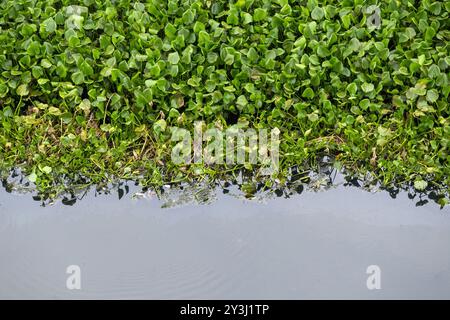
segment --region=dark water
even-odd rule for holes
[[[394,201],[386,192],[371,193],[357,188],[339,185],[326,191],[316,192],[309,190],[288,199],[263,197],[250,201],[240,196],[224,195],[221,190],[208,189],[196,191],[197,195],[207,192],[207,203],[200,205],[181,195],[159,199],[151,193],[131,197],[139,189],[133,188],[119,200],[116,194],[98,196],[93,190],[71,207],[60,202],[42,207],[28,195],[0,192],[0,298],[74,298],[229,299],[367,298],[372,299],[411,298],[450,298],[450,208],[439,209],[435,204],[418,206],[401,192]],[[69,290],[66,286],[66,267],[77,264],[81,270],[81,290]],[[381,271],[381,289],[369,290],[366,284],[368,276],[366,270],[369,265],[378,265]]]

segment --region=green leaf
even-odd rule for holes
[[[321,20],[324,16],[324,11],[323,9],[319,7],[315,7],[311,13],[311,15],[312,19],[317,20]]]
[[[243,20],[243,24],[246,25],[251,23],[252,21],[253,23],[253,16],[250,14],[246,12],[241,12],[241,17]]]
[[[29,90],[27,85],[26,84],[22,84],[16,89],[16,93],[20,96],[27,96],[29,94]]]
[[[36,173],[32,172],[34,173],[31,173],[28,177],[28,179],[29,181],[34,183],[35,181],[36,183],[37,177]]]
[[[436,89],[432,89],[427,91],[426,100],[432,103],[433,103],[437,101],[439,97],[439,94],[437,90]]]
[[[48,108],[48,112],[50,115],[59,116],[62,114],[62,113],[59,108],[58,108],[51,106]]]
[[[310,99],[314,98],[315,95],[314,92],[311,88],[306,88],[303,92],[302,97],[304,97]]]
[[[201,78],[200,78],[196,76],[191,77],[193,78],[188,79],[187,84],[188,84],[193,87],[197,87],[201,85],[200,84]]]
[[[191,57],[193,53],[194,50],[193,50],[192,46],[189,46],[183,51],[181,61],[186,64],[190,64],[191,62]]]
[[[190,9],[189,9],[183,13],[182,17],[183,21],[185,24],[189,24],[193,23],[193,22],[195,18],[195,13]]]
[[[213,64],[217,61],[218,57],[218,54],[217,54],[213,52],[208,52],[207,57],[207,59],[208,63]]]
[[[237,99],[236,104],[237,102],[237,105],[241,107],[245,107],[248,103],[248,102],[246,98],[244,95],[240,95]]]
[[[0,83],[0,97],[2,98],[6,96],[8,94],[9,90],[8,86],[6,84]]]
[[[230,11],[227,18],[227,23],[231,25],[238,25],[239,23],[239,18],[237,10],[230,10]]]
[[[70,37],[69,37],[68,41],[69,47],[73,47],[72,48],[76,47],[80,45],[80,38],[79,40],[78,36],[74,35]]]
[[[178,64],[178,63],[180,59],[178,52],[173,52],[168,55],[168,61],[172,64]]]
[[[436,34],[436,30],[432,27],[427,27],[425,33],[425,40],[427,41],[431,41],[434,37]]]
[[[47,69],[51,67],[52,67],[52,63],[47,59],[42,59],[41,61],[41,65],[42,67]]]
[[[78,71],[78,72],[73,73],[71,77],[72,80],[74,84],[78,85],[83,83],[84,81],[84,76],[82,72]]]
[[[428,183],[426,181],[422,180],[416,180],[414,183],[414,188],[419,191],[421,191],[425,190],[428,185]]]
[[[368,93],[372,92],[374,89],[374,85],[371,83],[364,83],[361,86],[361,90],[362,88],[363,92]]]
[[[318,56],[323,58],[329,56],[331,54],[329,50],[324,46],[320,46],[322,45],[318,46],[317,50],[317,54]]]
[[[159,119],[161,120],[156,121],[153,126],[153,130],[158,134],[165,131],[166,130],[167,124],[165,120],[163,119]]]
[[[90,64],[85,61],[83,61],[80,66],[80,70],[83,74],[85,77],[89,77],[93,75],[94,74],[94,70],[93,69],[90,65]]]
[[[38,66],[33,66],[32,69],[32,74],[35,79],[37,79],[41,78],[44,74],[44,69],[43,71],[42,67]]]
[[[199,45],[206,47],[209,46],[209,45],[211,41],[210,35],[205,31],[200,31],[199,34],[199,40],[198,38]]]
[[[267,10],[265,9],[260,8],[256,8],[254,12],[253,17],[254,22],[258,22],[266,19],[267,17]]]
[[[361,46],[361,45],[360,41],[356,38],[352,38],[349,43],[348,48],[352,50],[351,51],[355,52],[359,50]]]
[[[249,58],[251,62],[256,62],[258,60],[259,56],[256,50],[252,47],[248,50],[247,55],[248,59]]]
[[[57,25],[53,18],[50,17],[42,22],[41,27],[44,31],[48,33],[52,33],[56,31]]]
[[[196,21],[193,28],[194,32],[199,33],[200,31],[204,31],[205,30],[205,26],[202,22],[198,21]]]
[[[34,41],[32,42],[31,42],[27,49],[27,53],[32,56],[35,56],[40,54],[40,43],[38,41]]]
[[[41,170],[43,172],[47,174],[50,174],[52,172],[52,168],[48,166],[44,166]]]
[[[442,7],[441,6],[441,2],[435,1],[437,2],[432,3],[429,7],[429,11],[433,13],[435,15],[440,15]]]
[[[308,120],[312,122],[316,122],[320,119],[319,118],[318,114],[314,112],[315,113],[308,114]]]
[[[177,30],[173,24],[169,23],[164,27],[165,35],[169,38],[175,38]]]
[[[67,73],[67,68],[63,65],[61,64],[57,66],[55,70],[58,76],[63,79],[64,78],[66,77]]]
[[[353,82],[349,84],[346,89],[352,96],[356,96],[355,95],[357,91],[357,85]]]

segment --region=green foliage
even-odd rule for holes
[[[131,177],[147,172],[156,182],[162,179],[159,167],[163,164],[178,179],[193,173],[194,168],[180,168],[169,165],[168,126],[177,126],[192,130],[193,121],[200,120],[226,127],[245,120],[256,128],[279,127],[282,131],[281,153],[282,175],[291,165],[314,162],[319,154],[329,154],[346,167],[362,172],[370,171],[385,184],[403,180],[424,189],[423,179],[448,186],[450,156],[449,86],[450,1],[378,1],[381,23],[379,27],[369,25],[366,8],[377,2],[359,0],[337,1],[318,0],[298,1],[241,0],[237,1],[157,0],[143,2],[86,0],[79,1],[59,0],[5,0],[0,3],[0,153],[4,167],[28,163],[30,176],[44,187],[50,184],[52,175],[74,172]]]

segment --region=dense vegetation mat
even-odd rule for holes
[[[206,126],[224,129],[237,123],[252,128],[280,128],[280,170],[275,178],[283,180],[293,165],[312,166],[324,155],[331,157],[336,165],[380,181],[385,185],[408,183],[418,190],[437,188],[448,195],[450,155],[449,83],[450,1],[412,0],[369,1],[355,0],[331,1],[245,0],[231,1],[151,0],[142,2],[90,0],[79,1],[57,0],[1,0],[0,5],[0,157],[2,168],[23,167],[29,178],[42,190],[51,188],[59,180],[82,175],[95,182],[108,177],[139,178],[146,183],[156,184],[234,172],[241,169],[252,170],[252,166],[175,165],[171,160],[170,126],[192,130],[194,121],[203,120]]]

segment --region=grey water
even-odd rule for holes
[[[0,191],[0,299],[304,299],[450,299],[450,209],[433,205],[418,206],[401,191],[395,200],[385,192],[368,192],[361,189],[340,185],[325,191],[314,192],[310,190],[286,199],[277,197],[248,200],[243,197],[226,195],[219,190],[209,190],[216,199],[203,204],[188,202],[181,205],[167,206],[167,201],[149,193],[136,197],[131,196],[134,190],[120,199],[115,195],[100,195],[91,190],[83,199],[68,207],[60,201],[42,208],[31,196]],[[72,265],[79,266],[80,289],[69,289],[67,268]],[[369,289],[367,268],[374,265],[379,268],[379,289]]]

